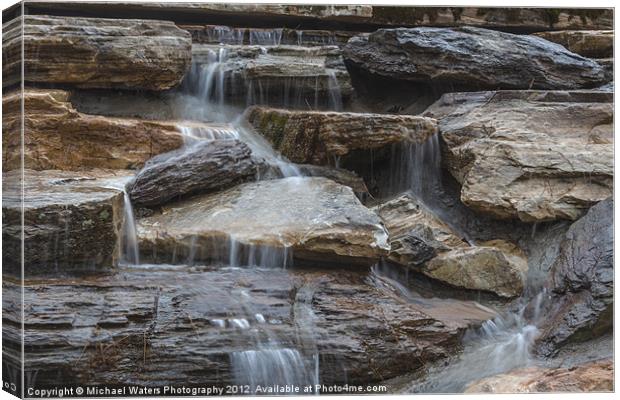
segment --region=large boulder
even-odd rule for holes
[[[3,53],[5,58],[3,65],[4,84],[19,83],[21,79],[22,43],[23,48],[24,78],[25,82],[60,84],[83,88],[109,88],[163,90],[172,88],[179,84],[190,66],[191,54],[191,35],[168,21],[45,16],[26,15],[22,18],[17,18],[4,25]]]
[[[3,198],[3,261],[4,271],[21,276],[22,226],[23,234],[24,273],[28,276],[47,274],[78,273],[110,270],[119,256],[120,227],[123,221],[123,201],[122,184],[128,180],[132,173],[128,171],[93,170],[80,173],[49,170],[45,171],[24,170],[23,182],[18,177],[22,171],[16,170],[3,174],[3,179],[7,184]],[[10,185],[23,185],[23,199],[20,191]]]
[[[164,207],[162,212],[138,221],[138,236],[142,257],[155,261],[173,263],[183,263],[201,261],[216,261],[234,265],[256,264],[270,266],[288,264],[291,257],[296,261],[313,261],[320,264],[339,263],[349,265],[371,265],[388,252],[387,234],[379,218],[360,203],[351,189],[324,178],[287,178],[244,184],[219,193],[201,196]]]
[[[200,142],[175,153],[162,155],[150,160],[127,187],[132,203],[137,206],[153,207],[167,203],[173,200],[195,195],[217,191],[254,178],[259,171],[261,164],[253,159],[251,150],[246,144],[237,140],[214,140]]]
[[[91,115],[78,112],[72,105],[69,92],[55,89],[26,89],[23,93],[15,91],[3,96],[3,171],[21,168],[21,157],[23,152],[24,168],[38,170],[48,169],[73,170],[92,168],[132,169],[140,167],[153,156],[176,149],[183,145],[184,140],[179,128],[175,123],[134,119],[116,118]],[[24,104],[24,142],[22,148],[21,135],[22,116],[21,107],[22,99]]]
[[[465,389],[465,393],[527,393],[550,392],[610,392],[614,390],[614,367],[612,358],[590,362],[569,368],[553,368],[531,367],[514,370],[506,373],[488,377],[472,383]]]
[[[552,266],[548,280],[545,285],[549,298],[545,301],[543,309],[539,313],[545,316],[539,324],[538,351],[544,354],[550,354],[566,343],[583,341],[612,331],[613,325],[613,300],[614,288],[613,279],[614,275],[613,258],[614,239],[613,228],[613,199],[609,198],[592,207],[586,215],[573,224],[565,235],[560,247],[560,252]]]
[[[561,46],[538,37],[520,35],[469,27],[451,29],[443,28],[417,28],[381,29],[372,33],[353,37],[343,49],[344,60],[354,68],[384,77],[433,85],[445,92],[454,88],[473,89],[526,89],[530,88],[553,89],[565,89],[584,88],[600,86],[605,80],[604,70],[600,65],[591,60],[570,52]]]
[[[415,116],[409,116],[340,112],[296,111],[259,107],[253,107],[245,111],[245,117],[254,130],[268,139],[276,150],[293,162],[326,165],[333,163],[335,159],[342,158],[343,163],[347,157],[359,151],[379,150],[403,143],[423,143],[437,132],[434,119]]]
[[[613,98],[612,93],[596,91],[500,91],[494,92],[459,93],[445,94],[423,114],[438,119],[442,140],[442,163],[462,185],[461,196],[463,203],[477,211],[499,218],[517,218],[523,221],[532,222],[560,219],[576,220],[591,206],[611,195],[613,179]]]
[[[389,233],[390,251],[388,258],[393,263],[422,273],[427,276],[452,286],[462,289],[491,292],[503,297],[516,297],[522,293],[528,268],[526,258],[517,246],[501,240],[482,242],[475,246],[470,245],[465,238],[436,215],[413,195],[407,193],[377,206],[373,209],[383,220]]]
[[[572,52],[590,58],[613,58],[613,50],[614,34],[613,30],[598,31],[571,30],[567,31],[553,31],[539,32],[534,34],[552,42],[557,43],[562,45]]]

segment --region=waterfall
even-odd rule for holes
[[[284,29],[281,28],[277,29],[270,30],[260,29],[250,29],[249,32],[250,33],[249,37],[250,45],[276,46],[280,46],[283,30]]]
[[[233,28],[226,26],[208,26],[206,30],[209,42],[214,43],[241,45],[243,44],[245,33],[245,28]]]
[[[332,69],[328,69],[326,70],[328,78],[329,109],[335,111],[342,111],[343,107],[342,102],[342,96],[339,83],[338,82],[335,71]]]
[[[123,187],[124,199],[124,216],[122,226],[122,245],[121,247],[122,251],[121,258],[122,262],[132,265],[140,265],[139,254],[139,247],[135,219],[133,209],[128,192]]]

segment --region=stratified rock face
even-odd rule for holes
[[[484,378],[471,384],[466,388],[465,393],[522,393],[545,392],[610,392],[614,390],[614,366],[612,358],[587,363],[571,368],[559,368],[549,369],[533,367],[514,370],[507,373]]]
[[[546,315],[540,328],[541,334],[538,340],[540,353],[550,354],[563,344],[572,341],[581,341],[596,337],[611,330],[613,326],[613,202],[610,198],[592,207],[587,214],[572,225],[566,234],[560,248],[560,253],[551,268],[550,277],[545,286],[550,296],[542,315]]]
[[[129,177],[132,172],[94,170],[82,173],[58,171],[38,171],[24,170],[24,202],[22,204],[19,191],[6,188],[10,195],[3,196],[3,264],[6,272],[21,275],[21,211],[23,205],[24,231],[24,269],[26,276],[50,273],[61,274],[65,272],[89,272],[105,270],[111,268],[117,254],[120,225],[122,221],[123,193],[119,188]],[[17,170],[3,174],[3,180],[10,182],[20,182],[13,176],[22,172]]]
[[[169,89],[179,84],[190,66],[191,54],[191,38],[189,33],[176,27],[175,23],[164,21],[63,17],[25,15],[23,19],[17,18],[3,27],[8,38],[3,41],[3,52],[9,61],[3,64],[3,75],[8,78],[6,84],[20,82],[19,62],[22,42],[24,47],[24,78],[26,82],[39,82],[69,85],[82,88],[109,88],[162,90]]]
[[[106,386],[131,384],[203,386],[235,383],[231,360],[246,351],[255,353],[264,362],[285,354],[297,356],[280,359],[277,366],[291,368],[291,374],[311,384],[315,366],[314,355],[319,352],[320,383],[368,384],[418,370],[431,361],[449,356],[457,350],[462,331],[427,313],[427,305],[407,302],[367,284],[365,272],[314,270],[316,271],[240,269],[189,272],[185,270],[136,269],[102,277],[90,277],[87,281],[65,280],[27,282],[24,289],[25,303],[31,306],[24,310],[25,337],[21,336],[22,307],[19,299],[3,301],[3,316],[7,322],[2,339],[13,345],[6,350],[19,358],[18,346],[24,339],[26,372],[38,371],[34,387],[53,387],[57,382]],[[22,290],[5,280],[4,290]],[[258,375],[262,371],[245,370]]]
[[[251,151],[245,143],[235,140],[216,140],[199,142],[189,149],[178,154],[164,155],[151,160],[136,176],[135,180],[127,186],[133,205],[152,207],[195,194],[207,193],[226,188],[243,181],[248,180],[256,176],[259,169],[259,164],[253,160]]]
[[[21,130],[21,101],[23,97],[25,116],[25,126],[23,151],[25,168],[36,170],[48,169],[71,170],[90,168],[130,169],[140,167],[150,158],[158,154],[176,149],[183,144],[183,138],[177,126],[173,123],[133,119],[116,118],[90,115],[77,112],[71,104],[69,91],[51,89],[26,89],[23,94],[18,90],[3,97],[3,171],[20,168]]]
[[[219,193],[198,197],[163,208],[162,213],[140,220],[138,224],[138,232],[141,254],[147,259],[173,263],[206,260],[226,261],[232,264],[262,262],[259,258],[273,250],[284,252],[276,263],[286,262],[287,252],[291,251],[295,260],[316,260],[322,263],[372,264],[388,252],[387,234],[379,218],[359,202],[351,189],[324,178],[287,178],[275,180],[247,183]]]
[[[381,29],[373,33],[353,37],[342,50],[345,61],[354,67],[370,73],[394,79],[426,83],[437,87],[483,89],[529,89],[533,88],[550,89],[573,89],[599,86],[606,80],[602,67],[593,61],[568,51],[564,47],[534,36],[517,35],[477,28],[464,27],[452,29],[442,28]]]
[[[613,171],[613,110],[611,93],[583,91],[579,92],[508,91],[446,94],[423,114],[438,120],[443,142],[442,163],[462,185],[461,199],[467,206],[498,218],[517,218],[527,222],[561,219],[578,219],[590,206],[612,195]]]
[[[406,194],[373,208],[382,219],[388,231],[391,248],[388,259],[396,264],[401,265],[458,288],[491,292],[503,297],[516,297],[522,293],[527,269],[526,256],[515,246],[501,240],[480,243],[480,246],[472,247],[454,230],[430,211],[411,194]]]
[[[437,132],[435,121],[429,118],[410,116],[329,112],[295,111],[257,107],[252,107],[246,111],[246,118],[256,131],[268,139],[276,150],[293,162],[300,163],[309,163],[323,165],[333,163],[335,157],[342,157],[359,150],[377,150],[393,144],[410,143],[422,143]]]
[[[597,31],[572,30],[570,31],[549,31],[536,33],[535,35],[543,38],[552,42],[560,44],[572,52],[586,57],[595,58],[613,58],[613,50],[614,34],[613,30]]]

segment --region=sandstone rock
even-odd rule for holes
[[[325,165],[333,162],[334,158],[345,157],[357,151],[378,150],[395,144],[408,143],[421,143],[436,133],[436,124],[432,119],[413,116],[399,116],[395,115],[302,111],[294,111],[257,107],[246,110],[246,118],[256,131],[268,139],[276,150],[293,162]]]
[[[209,260],[221,261],[231,264],[267,264],[271,267],[288,263],[291,256],[298,261],[317,261],[321,265],[334,263],[371,265],[389,250],[386,231],[378,217],[359,202],[351,189],[324,178],[286,178],[244,184],[219,193],[198,197],[165,207],[162,213],[140,220],[138,224],[141,257],[164,262],[179,263]]]
[[[540,314],[545,316],[539,328],[541,333],[538,339],[538,350],[544,354],[553,353],[562,345],[568,342],[576,342],[599,336],[611,330],[613,326],[613,204],[613,199],[609,198],[592,207],[586,215],[571,225],[560,246],[560,253],[551,268],[549,278],[545,285],[550,296]]]
[[[235,140],[215,140],[200,142],[193,145],[186,151],[181,151],[176,154],[165,154],[150,161],[136,176],[127,189],[134,205],[150,207],[162,205],[171,201],[193,195],[212,192],[230,187],[237,183],[249,180],[256,176],[260,166],[252,157],[251,149],[245,143]]]
[[[105,271],[110,269],[118,256],[119,229],[123,219],[123,193],[118,187],[131,176],[131,171],[111,171],[95,170],[80,173],[48,170],[40,171],[24,170],[24,192],[23,203],[19,192],[7,187],[7,194],[3,198],[3,264],[6,272],[21,276],[21,219],[23,205],[24,231],[24,269],[26,276],[54,273]],[[13,176],[22,172],[17,170],[3,174],[3,180],[13,183],[20,183]]]
[[[69,92],[53,89],[26,89],[22,96],[18,90],[3,97],[3,131],[3,171],[19,168],[21,164],[21,116],[20,105],[23,97],[25,112],[25,130],[23,152],[25,168],[36,170],[48,169],[73,170],[92,168],[132,169],[142,166],[146,160],[158,154],[176,149],[183,144],[183,138],[176,123],[96,116],[81,113],[75,110],[71,104]]]
[[[354,172],[339,168],[334,168],[308,164],[296,165],[304,176],[317,177],[324,177],[332,180],[337,183],[350,187],[354,192],[362,201],[370,196],[364,180],[356,174]]]
[[[24,54],[25,81],[70,85],[82,88],[109,88],[163,90],[179,85],[189,67],[191,58],[191,38],[189,33],[178,28],[172,22],[162,21],[43,16],[27,15],[23,18],[23,35],[21,20],[16,18],[2,27],[8,37],[3,42],[3,49],[7,62],[3,64],[4,84],[18,83],[20,79],[20,58],[22,42]]]
[[[403,301],[368,284],[366,272],[318,270],[314,271],[241,269],[186,271],[188,270],[148,269],[120,270],[116,275],[78,279],[28,282],[24,289],[25,300],[30,306],[24,312],[25,335],[23,339],[19,328],[22,312],[20,299],[3,301],[4,338],[10,352],[24,340],[26,373],[38,371],[35,388],[54,386],[61,378],[63,383],[113,386],[125,384],[205,386],[236,383],[231,359],[245,351],[255,351],[266,359],[287,353],[299,357],[293,361],[287,357],[278,366],[296,370],[296,376],[310,380],[314,370],[313,357],[318,351],[321,383],[367,384],[424,368],[427,362],[446,357],[456,350],[462,330],[426,313],[426,305]],[[18,285],[4,280],[4,290],[19,289]],[[278,346],[269,343],[269,338],[277,338]],[[253,310],[246,309],[248,299]],[[277,379],[272,370],[270,379]]]
[[[462,185],[461,198],[464,203],[475,210],[501,218],[517,218],[527,222],[561,219],[577,219],[593,204],[611,195],[613,178],[612,129],[613,114],[611,93],[595,91],[500,91],[496,92],[461,93],[446,94],[423,114],[438,120],[443,142],[442,162]]]
[[[605,82],[605,72],[596,62],[568,51],[563,47],[534,36],[525,36],[469,27],[451,29],[441,28],[381,29],[373,33],[353,37],[342,50],[345,61],[354,68],[384,77],[429,84],[443,92],[451,91],[455,88],[472,89],[526,89],[530,88],[553,89],[569,89],[595,87]]]
[[[572,52],[590,58],[609,58],[613,57],[613,47],[614,35],[613,30],[598,31],[571,30],[573,31],[551,31],[534,33],[536,35],[552,42],[560,44]]]
[[[507,373],[485,378],[471,384],[466,388],[465,393],[521,393],[544,392],[609,392],[614,390],[614,373],[613,360],[607,359],[598,361],[586,363],[572,368],[555,368],[551,369],[538,367],[531,367],[514,370]]]

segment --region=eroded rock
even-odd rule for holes
[[[602,31],[580,30],[570,30],[568,31],[551,31],[534,33],[536,35],[545,39],[562,45],[572,52],[590,58],[613,58],[613,50],[614,34],[613,30]]]
[[[324,178],[287,178],[244,184],[219,193],[198,197],[165,207],[161,213],[138,221],[138,234],[142,257],[163,262],[182,263],[207,260],[224,261],[231,264],[264,263],[279,265],[286,264],[291,256],[296,260],[313,261],[321,263],[335,263],[371,265],[389,250],[386,231],[378,217],[359,202],[351,189]]]
[[[443,140],[442,162],[462,185],[461,198],[466,205],[477,211],[489,214],[497,218],[516,218],[528,222],[562,219],[576,220],[591,206],[611,195],[613,176],[613,137],[612,130],[613,114],[611,93],[598,91],[501,91],[495,92],[460,93],[446,94],[423,114],[437,119]]]
[[[353,37],[343,48],[343,56],[350,66],[369,73],[399,80],[418,82],[431,85],[445,92],[455,88],[472,89],[574,89],[600,86],[606,80],[603,68],[594,61],[570,52],[563,47],[534,36],[517,35],[472,27],[452,28],[415,28],[381,29],[372,33]]]
[[[21,167],[21,101],[23,97],[25,129],[23,152],[25,168],[36,170],[48,169],[75,170],[91,168],[131,169],[140,167],[150,158],[158,154],[173,150],[183,145],[183,138],[177,125],[172,122],[167,122],[107,117],[84,114],[75,110],[70,101],[70,92],[53,89],[26,89],[22,96],[19,90],[3,96],[3,170],[12,170]]]
[[[24,53],[25,81],[64,84],[82,88],[112,88],[162,90],[169,89],[179,84],[190,66],[191,54],[191,34],[166,21],[44,16],[40,15],[28,15],[21,19],[16,19],[7,23],[3,28],[8,36],[3,42],[3,52],[9,62],[3,63],[3,73],[7,78],[5,84],[15,83],[20,81],[20,55],[22,42]]]

